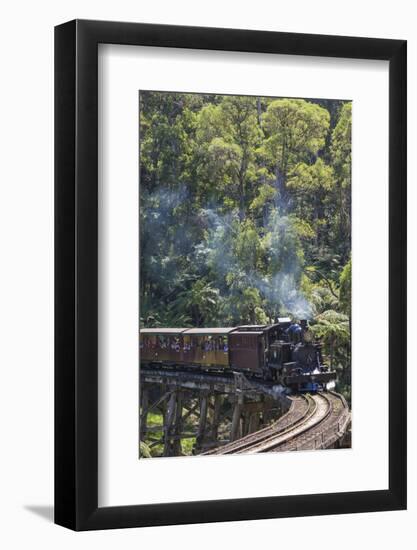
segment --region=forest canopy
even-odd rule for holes
[[[283,315],[309,319],[314,333],[322,339],[333,366],[346,370],[349,364],[351,279],[351,102],[339,100],[278,98],[175,93],[141,91],[140,97],[140,324],[150,327],[231,326],[248,323],[268,323]]]

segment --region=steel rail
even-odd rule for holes
[[[202,455],[220,455],[287,451],[311,448],[324,448],[330,445],[343,434],[350,419],[350,413],[345,398],[337,393],[330,391],[313,394],[300,394],[295,397],[287,396],[283,392],[280,396],[292,399],[292,404],[286,413],[272,424],[234,441],[202,453]],[[165,377],[169,379],[182,379],[185,375],[191,381],[215,384],[235,385],[235,380],[232,373],[225,375],[202,373],[195,373],[188,371],[141,369],[141,376],[152,378]],[[260,391],[270,395],[273,384],[259,380],[251,380],[247,383],[256,391]]]
[[[302,394],[292,401],[291,407],[287,413],[271,425],[251,434],[249,434],[233,442],[226,444],[225,446],[214,449],[203,454],[220,454],[222,455],[238,453],[246,450],[261,442],[279,434],[285,433],[291,430],[296,426],[305,421],[311,410],[312,402],[311,396]],[[297,412],[296,407],[300,405],[301,399],[304,400],[303,404],[306,407]],[[289,419],[289,423],[285,421]]]
[[[302,442],[313,433],[312,438],[315,439],[315,431],[319,430],[321,434],[323,423],[331,416],[333,409],[333,401],[324,393],[318,393],[315,397],[317,404],[316,412],[314,418],[312,416],[310,423],[306,422],[301,428],[290,433],[287,438],[281,439],[279,437],[275,438],[275,441],[271,440],[268,445],[265,446],[261,449],[256,450],[253,452],[263,452],[291,450],[300,450],[300,442]],[[322,402],[322,408],[320,411],[320,405],[317,401],[320,399],[325,402],[325,406],[324,410]]]
[[[319,401],[316,396],[309,396],[311,400],[310,406],[308,412],[303,419],[294,425],[283,431],[279,432],[251,447],[246,452],[252,453],[267,452],[303,433],[311,427],[311,422],[315,423],[319,422],[321,418],[319,408]],[[240,450],[237,454],[241,454]]]
[[[279,420],[268,428],[278,430],[268,438],[266,429],[262,430],[259,439],[256,435],[260,432],[250,433],[252,444],[247,436],[235,442],[213,450],[209,454],[238,454],[287,451],[288,450],[299,450],[309,448],[325,448],[339,438],[347,427],[350,416],[346,402],[342,395],[332,392],[321,392],[312,396],[307,396],[314,402],[314,406],[310,405],[308,412],[299,421],[292,424],[285,430],[279,429]],[[324,435],[330,431],[330,436],[325,439]]]
[[[350,413],[345,398],[341,395],[334,392],[329,392],[326,397],[331,404],[331,409],[328,415],[315,427],[301,436],[300,440],[295,440],[276,450],[278,451],[301,450],[324,448],[328,447],[343,435],[350,420]]]
[[[321,392],[315,395],[315,400],[321,399],[326,402],[326,409],[318,414],[311,421],[307,421],[301,428],[297,428],[281,439],[278,433],[277,438],[273,438],[265,444],[250,448],[250,452],[280,452],[294,450],[302,450],[309,449],[326,448],[331,442],[323,436],[335,425],[339,426],[338,422],[341,413],[346,410],[347,405],[343,397],[333,392],[326,393]],[[331,441],[332,443],[341,436],[338,429],[337,434]]]

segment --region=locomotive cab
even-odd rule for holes
[[[269,368],[279,371],[281,371],[284,365],[285,364],[291,361],[292,347],[291,343],[286,342],[279,340],[272,343],[269,347],[268,360],[268,364]]]
[[[328,383],[334,381],[336,376],[323,362],[320,343],[314,341],[306,320],[297,322],[288,318],[279,318],[276,323],[269,325],[245,325],[227,328],[140,328],[140,361],[143,366],[154,368],[180,368],[198,370],[205,372],[242,372],[247,376],[261,378],[267,381],[275,381],[295,391],[318,391],[326,389]]]
[[[295,391],[319,391],[327,388],[327,383],[335,379],[335,372],[329,372],[328,366],[324,365],[321,350],[321,344],[314,342],[312,334],[309,330],[307,321],[303,320],[298,323],[285,318],[285,323],[281,324],[278,338],[270,344],[267,350],[267,364],[275,379],[279,382]]]

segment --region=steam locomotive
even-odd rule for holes
[[[246,376],[279,383],[295,391],[319,391],[325,389],[329,383],[335,380],[335,372],[330,370],[323,362],[320,343],[314,342],[305,319],[295,324],[288,318],[279,318],[276,323],[269,325],[243,325],[231,328],[140,328],[140,364],[148,368],[180,368],[212,373],[241,372]]]

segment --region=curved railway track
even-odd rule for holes
[[[350,410],[345,400],[340,394],[329,391],[312,394],[301,394],[294,396],[285,396],[286,400],[291,400],[291,405],[288,411],[279,419],[258,431],[249,434],[239,439],[202,453],[202,455],[220,455],[271,452],[328,448],[343,436],[350,421]],[[255,395],[263,394],[268,395],[274,399],[280,399],[285,395],[282,387],[273,384],[252,379],[241,381],[234,372],[227,375],[199,373],[158,369],[141,369],[141,376],[146,382],[155,383],[170,384],[175,388],[179,387],[191,390],[196,387],[209,391],[232,393],[243,390]]]
[[[345,399],[339,394],[332,392],[317,394],[327,399],[327,409],[321,420],[310,427],[304,430],[297,436],[290,439],[282,445],[271,450],[275,452],[297,450],[311,450],[319,448],[326,448],[336,441],[344,432],[350,419],[350,413]]]
[[[271,452],[277,452],[293,450],[325,448],[338,439],[343,432],[349,420],[349,413],[346,402],[342,396],[332,392],[321,392],[313,395],[305,394],[294,398],[290,410],[280,419],[270,426],[242,438],[236,441],[210,451],[204,454],[217,455]]]
[[[301,395],[297,398],[292,400],[292,404],[288,412],[271,425],[260,430],[219,448],[214,449],[205,453],[205,455],[222,454],[232,454],[244,451],[253,445],[267,439],[292,427],[303,421],[311,406],[311,397],[307,395]]]

